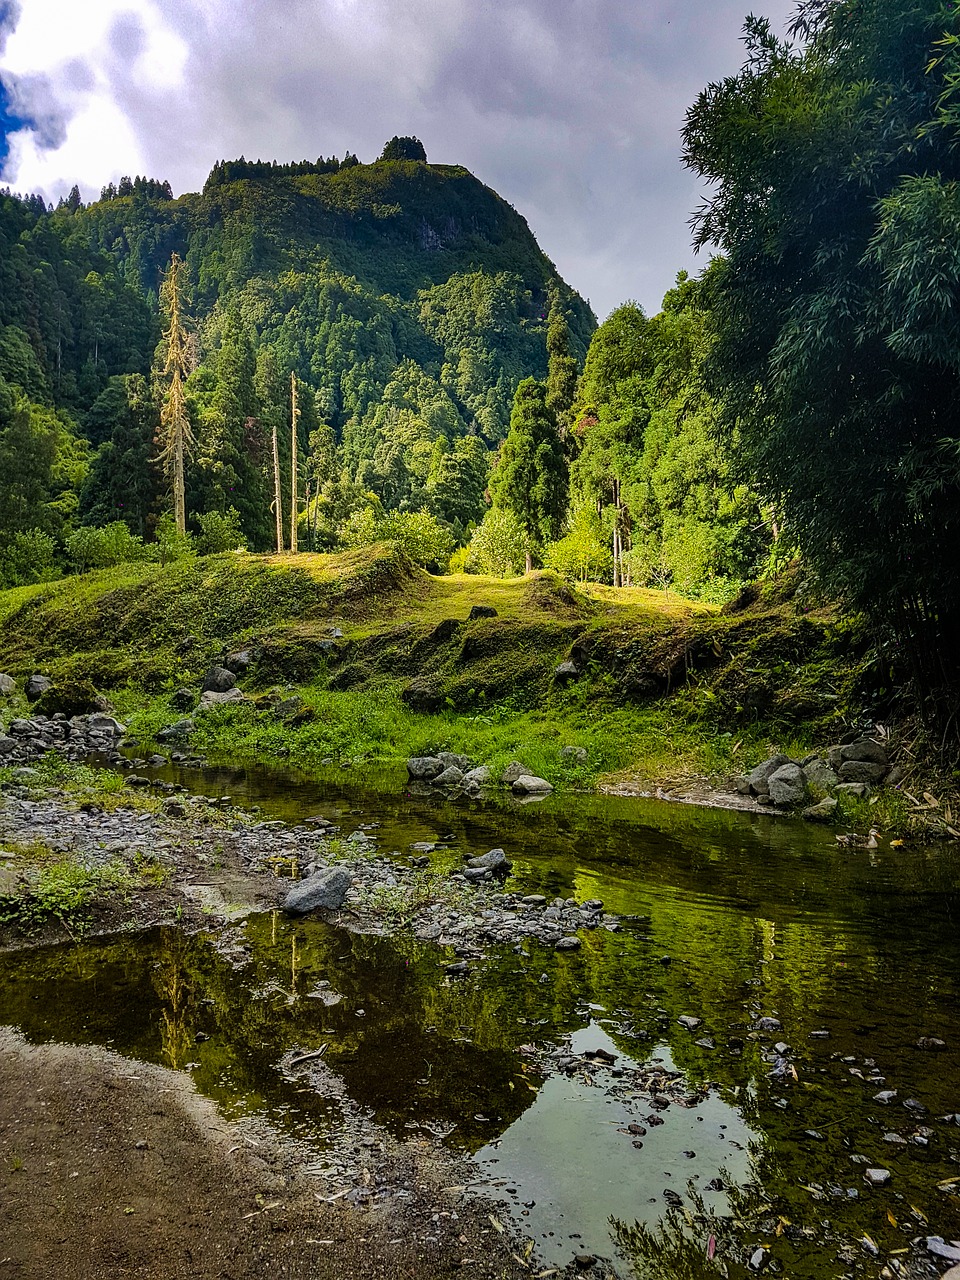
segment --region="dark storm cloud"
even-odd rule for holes
[[[100,76],[139,140],[146,169],[182,190],[198,188],[215,159],[236,156],[288,159],[354,151],[369,161],[394,132],[420,135],[432,160],[463,163],[519,209],[567,280],[591,299],[600,316],[629,296],[653,310],[680,267],[695,268],[687,219],[701,196],[679,159],[679,134],[685,111],[703,85],[735,70],[741,62],[739,36],[748,0],[469,0],[221,0],[169,0],[157,9],[189,49],[181,83],[175,87],[142,75],[151,53],[142,21],[119,4]],[[780,31],[793,4],[785,0],[766,0],[761,6]]]

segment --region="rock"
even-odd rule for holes
[[[40,728],[33,721],[20,718],[12,720],[9,727],[9,734],[16,738],[31,738],[39,736],[40,732]]]
[[[236,686],[236,676],[232,671],[222,666],[212,666],[204,678],[202,685],[202,693],[210,692],[225,693]]]
[[[471,868],[480,868],[493,872],[506,874],[512,868],[503,848],[496,848],[481,856],[469,859],[467,865]]]
[[[581,942],[579,938],[573,935],[561,937],[555,944],[555,950],[560,951],[575,950],[580,948]]]
[[[783,1028],[779,1019],[769,1016],[764,1016],[757,1019],[753,1024],[753,1029],[769,1033],[779,1031]]]
[[[434,677],[423,677],[411,680],[401,692],[401,700],[414,711],[429,713],[433,713],[440,710],[446,706],[446,692]]]
[[[44,692],[52,687],[52,682],[49,677],[34,672],[28,679],[25,686],[25,694],[28,701],[33,702],[37,701]]]
[[[454,766],[451,766],[446,768],[438,775],[431,780],[433,784],[439,787],[450,787],[459,785],[463,780],[464,776],[460,769]]]
[[[897,1090],[882,1090],[872,1097],[874,1101],[884,1105],[887,1105],[897,1097]]]
[[[907,772],[906,768],[899,766],[893,766],[887,775],[885,781],[887,786],[893,787],[900,786],[905,780],[907,776]]]
[[[408,775],[412,780],[430,780],[440,775],[444,769],[443,763],[438,757],[428,756],[426,757],[412,757],[407,760]]]
[[[336,910],[343,906],[347,893],[352,883],[352,877],[345,868],[335,867],[318,873],[294,885],[287,893],[282,904],[282,909],[290,915],[303,915],[317,909]]]
[[[915,1046],[920,1049],[935,1051],[945,1051],[946,1045],[943,1040],[936,1037],[928,1037],[924,1036],[919,1038]]]
[[[578,668],[574,662],[570,660],[566,660],[557,666],[554,673],[555,679],[560,682],[566,682],[576,679],[580,673]]]
[[[195,731],[195,721],[191,718],[184,718],[164,728],[157,732],[156,739],[161,742],[185,740]]]
[[[802,803],[806,796],[806,779],[803,771],[798,764],[789,762],[770,774],[767,779],[768,792],[773,803],[779,807],[789,807]]]
[[[437,753],[436,758],[440,761],[444,768],[456,768],[461,771],[465,771],[472,766],[472,762],[468,757],[450,752],[441,751]]]
[[[428,637],[429,641],[435,643],[444,643],[448,641],[455,635],[462,625],[462,622],[456,618],[447,618],[438,623]]]
[[[745,775],[737,775],[731,781],[730,785],[733,792],[740,795],[747,796],[751,795],[751,785],[749,776]]]
[[[585,748],[576,746],[568,745],[560,749],[560,758],[566,761],[578,763],[585,763],[588,757],[588,753]]]
[[[809,806],[802,811],[802,818],[810,822],[827,823],[832,821],[838,808],[838,801],[832,797],[827,797],[815,805]]]
[[[547,794],[553,791],[552,785],[544,779],[530,775],[521,775],[512,784],[512,790],[514,794],[527,795]]]
[[[106,733],[114,737],[122,737],[127,731],[126,726],[107,714],[100,712],[96,712],[88,716],[87,723],[88,730],[95,733]]]
[[[820,791],[832,791],[837,784],[838,778],[836,771],[821,759],[816,758],[804,764],[803,769],[808,785]]]
[[[198,696],[194,690],[187,688],[181,688],[173,693],[170,698],[169,703],[172,710],[179,711],[187,711],[193,708],[196,703]]]
[[[594,1255],[586,1254],[579,1254],[574,1256],[574,1262],[577,1268],[581,1270],[587,1270],[593,1267],[597,1260]]]
[[[501,775],[500,780],[502,784],[512,785],[518,778],[531,775],[531,771],[528,767],[517,761],[512,761],[505,769]]]
[[[841,795],[847,795],[855,799],[864,799],[869,796],[870,788],[866,783],[860,782],[839,782],[835,789],[836,794]]]
[[[493,776],[491,770],[486,766],[480,766],[464,773],[464,783],[477,784],[481,786],[489,784],[493,781]]]
[[[840,765],[839,777],[842,782],[849,782],[870,784],[879,782],[887,772],[887,766],[865,761],[848,760]]]
[[[498,611],[491,606],[481,605],[473,605],[469,611],[468,620],[473,620],[481,618],[492,618],[498,616]]]
[[[16,682],[13,678],[6,674],[0,674],[0,696],[9,696],[16,692]]]
[[[960,1246],[945,1242],[942,1237],[936,1236],[926,1237],[926,1248],[929,1253],[955,1263],[960,1262]],[[941,1280],[946,1280],[946,1277],[941,1277]]]
[[[690,1015],[682,1015],[677,1020],[678,1024],[686,1030],[693,1031],[703,1024],[701,1018]]]
[[[751,792],[756,795],[769,795],[768,780],[770,776],[785,765],[791,763],[789,757],[781,754],[777,754],[755,767],[748,776]]]
[[[889,764],[888,752],[878,743],[868,739],[863,739],[840,748],[841,762],[867,762],[885,767]]]
[[[230,654],[224,659],[223,666],[236,676],[244,674],[254,663],[256,656],[253,650],[246,648]]]
[[[14,753],[17,749],[19,745],[15,738],[6,735],[0,734],[0,757],[8,756]]]
[[[217,705],[233,703],[240,703],[247,700],[238,688],[234,687],[222,692],[207,690],[202,693],[197,709],[199,711],[205,710]]]
[[[872,1186],[881,1187],[887,1185],[891,1180],[892,1175],[890,1171],[884,1168],[867,1168],[864,1172],[864,1178],[867,1183]]]
[[[144,788],[150,786],[150,779],[144,776],[133,774],[125,778],[125,785],[132,788]]]

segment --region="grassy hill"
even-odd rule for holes
[[[791,599],[759,601],[737,613],[726,613],[661,592],[591,587],[576,591],[546,571],[509,581],[471,576],[431,577],[389,545],[336,555],[264,556],[229,554],[168,566],[132,565],[0,594],[0,667],[19,678],[39,669],[59,683],[88,679],[147,735],[177,718],[170,695],[182,686],[197,690],[206,668],[236,649],[251,648],[255,661],[240,682],[250,701],[199,714],[196,743],[203,749],[248,758],[283,758],[313,768],[322,760],[397,759],[414,752],[448,748],[496,762],[517,756],[554,779],[587,782],[605,774],[658,781],[726,771],[770,741],[825,739],[847,707],[861,672],[861,647],[828,611],[808,611]],[[560,745],[584,745],[587,763],[560,764]],[[577,667],[575,679],[558,678],[555,668],[570,658]],[[475,606],[497,613],[471,618]]]

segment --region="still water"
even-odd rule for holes
[[[292,822],[320,812],[336,819],[344,833],[373,822],[381,851],[405,856],[414,841],[437,840],[436,866],[460,864],[459,850],[503,846],[515,863],[511,889],[596,899],[627,919],[620,933],[586,932],[579,952],[561,954],[534,944],[491,949],[464,980],[445,976],[449,956],[409,940],[358,936],[321,923],[257,914],[215,935],[186,936],[176,929],[0,956],[0,1019],[33,1039],[105,1044],[124,1054],[185,1070],[230,1115],[260,1111],[321,1151],[341,1106],[282,1070],[283,1055],[328,1045],[324,1063],[342,1079],[351,1100],[399,1137],[443,1133],[447,1143],[468,1154],[496,1214],[514,1216],[548,1267],[587,1252],[606,1258],[624,1274],[715,1276],[709,1251],[797,1277],[828,1277],[864,1268],[869,1275],[920,1234],[960,1238],[960,861],[956,849],[839,851],[831,835],[784,819],[620,798],[553,796],[533,806],[504,801],[452,803],[410,795],[395,773],[357,780],[220,769],[166,776]],[[663,1110],[651,1112],[649,1076],[682,1072]],[[577,1069],[578,1056],[601,1049],[616,1062],[593,1073]],[[885,1186],[870,1186],[866,1169],[889,1170]],[[677,1023],[684,1014],[703,1020],[693,1032]],[[777,1019],[778,1030],[757,1031],[760,1017]],[[934,1036],[947,1046],[936,1052],[917,1043]]]

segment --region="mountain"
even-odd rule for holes
[[[267,546],[271,535],[269,436],[278,425],[282,465],[287,464],[289,374],[301,379],[301,459],[315,494],[336,480],[329,520],[350,515],[349,486],[374,494],[385,510],[432,508],[458,532],[480,515],[490,452],[505,436],[513,393],[521,378],[546,374],[546,320],[551,301],[566,317],[573,353],[582,360],[596,322],[587,304],[562,281],[518,212],[465,169],[413,159],[383,159],[367,165],[348,158],[284,164],[242,160],[217,163],[200,192],[173,198],[168,185],[151,179],[124,180],[85,208],[76,192],[52,212],[36,199],[0,198],[0,456],[30,455],[21,490],[0,516],[0,544],[33,527],[59,544],[74,524],[119,516],[138,534],[148,534],[164,501],[164,486],[151,463],[157,399],[146,387],[160,337],[159,284],[174,252],[187,263],[195,366],[186,388],[196,448],[186,470],[189,511],[238,509],[250,545]]]

